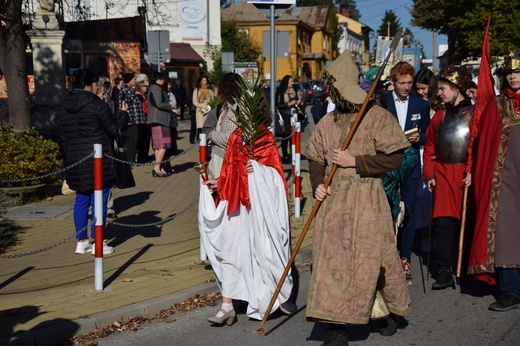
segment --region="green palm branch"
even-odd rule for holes
[[[253,158],[254,150],[262,146],[272,144],[268,137],[264,136],[270,131],[269,127],[271,123],[271,117],[268,104],[264,95],[264,85],[263,81],[259,79],[255,79],[249,82],[243,78],[239,78],[238,84],[241,96],[234,99],[237,106],[233,111],[236,118],[235,123],[242,131],[243,134],[244,146],[238,149],[245,153],[249,158]]]

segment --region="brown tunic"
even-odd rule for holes
[[[363,164],[363,156],[382,153],[388,156],[402,155],[402,150],[409,147],[409,143],[396,120],[389,112],[375,105],[369,110],[354,136],[348,150],[356,159],[365,177],[360,176],[353,168],[338,168],[330,186],[333,193],[324,200],[317,214],[314,225],[313,254],[313,270],[309,290],[306,319],[315,321],[363,324],[369,321],[375,296],[380,272],[384,278],[382,291],[385,302],[390,311],[399,315],[405,315],[410,312],[411,307],[405,279],[397,252],[391,214],[380,176],[386,171],[399,168],[401,159],[392,168],[387,159],[378,170],[374,161],[370,163],[371,172],[366,171],[367,165]],[[335,122],[332,114],[328,114],[320,121],[311,134],[306,150],[308,159],[325,167],[325,174],[330,173],[333,150],[340,148],[355,118],[355,114],[343,115]]]
[[[509,268],[515,267],[520,269],[520,253],[519,249],[520,239],[520,210],[519,206],[520,186],[520,145],[520,116],[514,113],[511,100],[502,95],[498,100],[498,106],[501,117],[502,130],[501,135],[492,187],[492,197],[490,215],[490,220],[496,219],[495,238],[495,251],[494,265],[498,267]],[[492,223],[489,225],[491,231]]]

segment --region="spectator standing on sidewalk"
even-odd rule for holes
[[[170,118],[172,110],[175,106],[171,105],[163,86],[165,82],[165,76],[161,73],[157,73],[154,78],[154,83],[150,86],[148,94],[150,108],[149,109],[149,113],[148,122],[151,126],[152,132],[152,142],[155,155],[155,165],[152,173],[153,177],[158,177],[162,178],[169,177],[170,173],[165,170],[165,165],[163,162],[167,149],[171,148]]]
[[[371,105],[346,151],[339,151],[367,95],[358,85],[358,69],[347,49],[324,73],[324,82],[329,85],[332,99],[336,106],[334,111],[325,115],[315,127],[309,138],[305,154],[309,161],[309,171],[314,197],[323,202],[314,222],[313,249],[313,267],[307,303],[306,320],[321,323],[329,323],[330,330],[323,345],[349,345],[346,324],[365,324],[369,322],[376,299],[376,291],[381,288],[383,299],[390,313],[403,316],[411,310],[410,298],[396,248],[393,222],[387,198],[380,179],[387,171],[400,169],[404,152],[410,144],[399,125],[388,111],[377,105]],[[396,334],[397,324],[393,318],[385,318],[382,323],[380,333],[384,335]],[[333,165],[337,165],[338,169],[330,186],[326,190],[323,184]]]
[[[137,162],[142,163],[147,163],[149,158],[148,154],[150,149],[151,133],[151,127],[146,123],[139,125],[139,134],[137,150]],[[136,87],[135,85],[136,93],[138,98],[141,103],[144,114],[147,120],[149,109],[148,99],[147,95],[149,86],[149,77],[145,74],[139,74],[136,78]]]
[[[73,75],[73,83],[74,89],[68,92],[63,108],[58,115],[60,144],[65,166],[69,166],[92,154],[94,144],[101,144],[104,155],[114,155],[113,142],[128,123],[127,105],[123,101],[117,119],[115,119],[107,104],[97,96],[98,76],[85,69],[80,69]],[[95,251],[89,240],[87,231],[89,206],[94,203],[93,157],[88,159],[66,171],[66,179],[70,188],[76,191],[76,198],[74,206],[74,224],[78,241],[75,253],[82,254]],[[105,159],[103,163],[103,224],[105,220],[107,212],[107,202],[114,177],[113,161]],[[113,247],[108,246],[104,240],[103,249],[104,254],[108,254],[114,251]],[[94,216],[92,215],[91,226],[94,233]]]
[[[196,140],[199,141],[199,135],[202,131],[202,129],[207,113],[212,109],[208,104],[210,100],[214,97],[214,93],[209,86],[209,81],[207,77],[201,76],[198,81],[192,97],[192,102],[196,109],[196,124],[197,136]]]
[[[114,80],[114,86],[111,91],[111,97],[115,106],[114,111],[114,113],[116,116],[119,109],[119,97],[120,91],[124,83],[122,78],[118,77],[117,76]]]
[[[124,100],[128,106],[128,114],[130,118],[126,129],[122,137],[128,161],[135,162],[138,145],[139,135],[139,125],[146,124],[146,117],[142,107],[142,105],[138,97],[135,89],[136,83],[136,76],[132,73],[126,73],[122,75],[124,83],[120,91],[118,103],[119,105]]]
[[[179,111],[180,119],[184,121],[184,115],[186,107],[187,101],[187,93],[186,89],[179,78],[177,78],[171,87],[171,91],[174,95],[177,102],[178,107]]]
[[[297,106],[301,106],[303,102],[299,99],[293,87],[293,78],[289,75],[283,76],[283,78],[276,92],[275,103],[284,121],[284,126],[283,139],[281,140],[282,160],[283,163],[291,163],[291,151],[287,148],[290,148],[291,130],[291,120],[292,114],[296,109]]]

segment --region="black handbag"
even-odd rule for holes
[[[284,136],[285,134],[285,123],[283,118],[278,109],[276,109],[276,114],[274,122],[275,136],[280,137]]]
[[[120,189],[135,187],[136,185],[133,175],[131,165],[127,163],[127,156],[124,147],[117,146],[115,154],[116,158],[126,162],[121,162],[117,160],[114,160],[115,167],[115,171],[114,186]]]

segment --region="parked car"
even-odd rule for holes
[[[322,101],[324,93],[323,88],[323,84],[322,80],[311,80],[310,83],[312,84],[314,93],[314,102],[316,103]]]
[[[307,82],[303,82],[301,83],[304,89],[305,99],[305,101],[307,105],[311,105],[314,104],[315,100],[315,97],[313,88],[312,84],[308,81]]]

